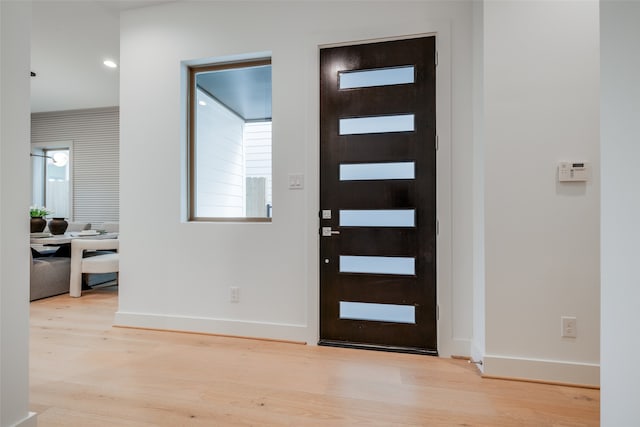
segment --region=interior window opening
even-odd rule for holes
[[[190,68],[191,103],[190,108],[190,219],[198,221],[270,221],[272,216],[272,136],[271,97],[271,65],[270,60],[248,62]]]

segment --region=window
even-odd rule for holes
[[[33,179],[32,188],[32,206],[44,206],[51,212],[50,216],[72,219],[71,210],[71,143],[54,143],[45,145],[33,144],[32,149],[32,175]]]
[[[189,69],[190,113],[189,157],[190,219],[198,221],[270,221],[272,212],[271,69],[271,59],[255,61],[194,67]]]

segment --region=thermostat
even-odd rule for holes
[[[561,182],[583,182],[588,180],[588,164],[585,162],[560,162],[558,165],[558,180]]]

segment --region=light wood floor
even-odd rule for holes
[[[586,389],[487,379],[482,379],[473,367],[464,361],[423,356],[268,342],[253,340],[110,327],[117,304],[117,296],[113,289],[85,292],[81,298],[62,296],[31,303],[31,410],[38,412],[39,427],[164,426],[467,426],[597,426],[599,417],[599,391]]]

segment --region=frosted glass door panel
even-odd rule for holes
[[[398,67],[382,69],[366,70],[343,72],[339,72],[339,89],[345,89],[369,87],[414,83],[414,66],[406,66],[404,67]]]
[[[403,210],[393,209],[395,210],[339,210],[339,225],[345,227],[415,227],[415,209]]]
[[[414,121],[414,114],[405,114],[401,115],[374,116],[339,119],[339,135],[382,133],[399,132],[413,132],[415,128]]]
[[[402,323],[415,324],[415,307],[408,305],[381,304],[377,303],[365,303],[340,301],[339,305],[340,311],[340,319],[363,320]]]
[[[415,179],[415,162],[397,162],[395,163],[373,163],[351,164],[340,164],[340,181],[365,180],[381,180],[404,179]]]
[[[367,256],[348,256],[341,255],[339,259],[340,266],[339,271],[342,273],[357,273],[380,274],[405,275],[415,275],[415,258],[401,257]]]

